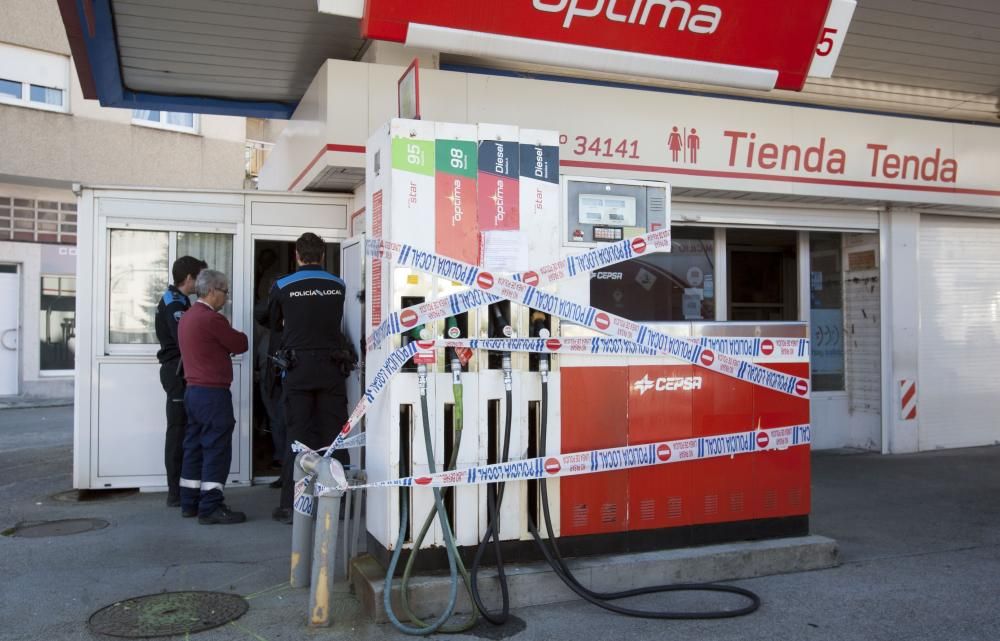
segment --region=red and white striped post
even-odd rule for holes
[[[916,381],[905,379],[900,380],[900,420],[914,420],[917,416],[917,394]]]

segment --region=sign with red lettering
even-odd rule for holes
[[[761,88],[801,89],[819,46],[832,0],[798,0],[791,9],[787,0],[540,0],[492,0],[484,3],[464,0],[367,0],[362,25],[363,36],[456,53],[487,55],[615,72],[631,72],[698,82]]]

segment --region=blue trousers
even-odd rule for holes
[[[184,441],[184,453],[180,484],[182,509],[189,510],[197,509],[200,516],[209,515],[224,501],[223,491],[230,467],[232,455],[232,435],[235,425],[230,389],[188,386],[184,398],[188,421]]]

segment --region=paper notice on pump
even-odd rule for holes
[[[435,124],[431,122],[399,119],[393,119],[390,126],[392,166],[391,196],[390,200],[391,224],[384,232],[386,237],[403,238],[416,247],[430,251],[435,247]]]
[[[528,254],[524,234],[519,231],[490,231],[482,233],[480,265],[485,269],[501,272],[516,273],[527,266]]]
[[[551,263],[559,259],[559,235],[560,231],[561,191],[559,173],[559,135],[557,131],[527,129],[520,129],[520,213],[522,229],[529,231],[527,238],[528,257],[527,266],[532,267]]]
[[[435,251],[439,254],[477,265],[479,254],[479,231],[477,211],[477,177],[478,171],[477,126],[437,122],[436,126],[435,227]]]
[[[519,201],[519,153],[518,130],[517,126],[503,125],[480,124],[478,129],[479,145],[478,149],[479,157],[478,193],[479,225],[480,231],[505,230],[520,230]]]

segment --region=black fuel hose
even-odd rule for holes
[[[577,580],[563,558],[554,537],[546,481],[543,477],[539,481],[542,508],[548,540],[542,538],[531,514],[528,515],[529,530],[540,550],[555,573],[572,591],[585,600],[608,611],[632,617],[655,619],[714,619],[744,616],[756,611],[760,606],[760,597],[752,591],[742,588],[711,583],[690,583],[654,586],[604,593],[588,589]],[[720,592],[742,596],[750,602],[740,609],[713,611],[656,611],[627,608],[608,602],[620,599],[650,594],[670,592]],[[542,378],[541,423],[539,441],[539,456],[545,456],[547,432],[548,396],[547,356],[543,355],[546,361]]]
[[[487,500],[488,524],[486,532],[477,547],[470,571],[471,590],[474,603],[484,618],[492,624],[501,625],[508,621],[510,609],[509,588],[505,572],[500,537],[500,513],[505,491],[506,483],[498,483],[495,489],[488,485],[486,490]],[[479,574],[486,551],[492,540],[501,602],[499,613],[491,612],[485,603],[479,590]],[[510,353],[506,351],[503,355],[504,380],[505,386],[505,423],[503,435],[503,444],[500,462],[504,463],[509,460],[512,423],[512,404],[513,406]],[[508,323],[498,305],[494,305],[492,311],[494,318],[494,333],[499,333],[503,336],[503,328],[507,327]]]
[[[470,573],[472,595],[476,606],[485,619],[495,625],[502,625],[509,617],[510,605],[508,584],[505,572],[500,539],[500,526],[499,517],[505,490],[505,483],[498,483],[495,489],[488,485],[486,491],[489,523],[486,532],[477,547]],[[497,579],[501,595],[501,607],[498,614],[491,612],[483,600],[479,590],[479,574],[484,555],[492,539],[497,571]],[[506,414],[501,462],[507,462],[509,458],[509,448],[512,420],[512,390],[507,388],[505,396]]]

